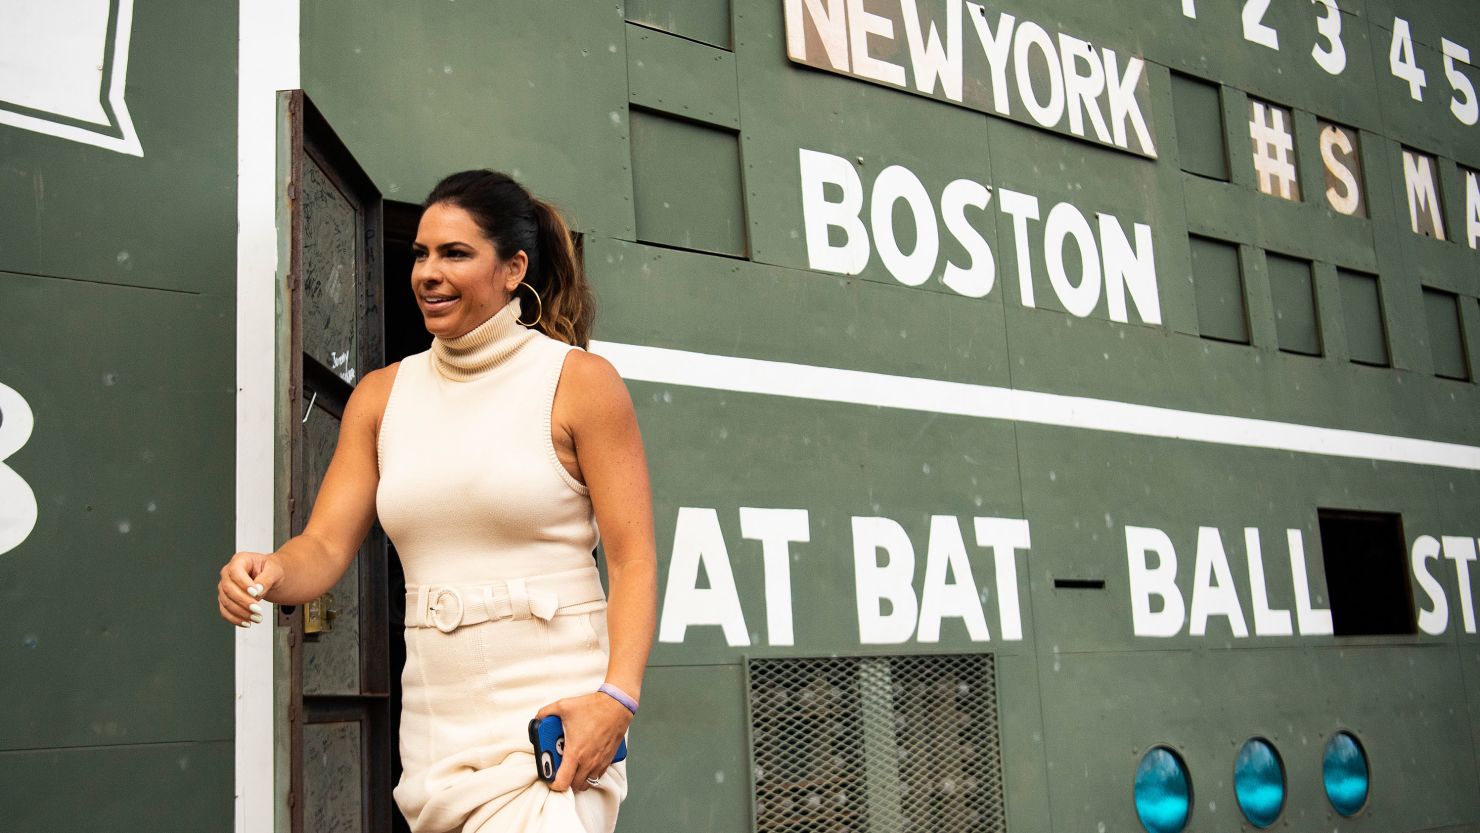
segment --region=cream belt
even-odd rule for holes
[[[433,627],[448,634],[459,627],[503,619],[527,620],[532,617],[548,621],[563,608],[606,600],[597,568],[593,566],[575,570],[479,584],[433,585],[407,585],[405,626],[410,627]]]

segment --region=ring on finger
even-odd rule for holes
[[[600,785],[599,779],[595,778],[587,777],[585,780],[587,784],[594,787]]]

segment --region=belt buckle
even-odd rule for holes
[[[464,604],[461,594],[454,588],[444,588],[437,591],[432,598],[432,602],[429,607],[433,614],[431,618],[433,626],[443,633],[451,633],[461,624],[464,613]],[[442,604],[444,597],[449,597],[456,602],[456,614],[449,623],[444,624],[443,612],[450,610],[450,606]]]

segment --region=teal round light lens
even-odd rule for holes
[[[1369,771],[1367,757],[1361,745],[1354,736],[1346,732],[1337,732],[1328,742],[1325,748],[1323,763],[1323,777],[1326,794],[1333,808],[1341,815],[1350,817],[1358,813],[1366,803],[1369,790]]]
[[[1243,744],[1235,763],[1234,776],[1235,795],[1241,809],[1248,820],[1258,828],[1269,828],[1280,816],[1285,800],[1285,777],[1282,763],[1278,754],[1270,744],[1262,739],[1254,738]]]
[[[1186,826],[1191,808],[1191,785],[1185,764],[1177,754],[1164,746],[1151,748],[1143,757],[1136,772],[1134,791],[1136,809],[1141,822],[1148,833],[1180,833]]]

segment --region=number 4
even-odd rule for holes
[[[1393,33],[1390,51],[1390,69],[1393,76],[1408,82],[1410,95],[1413,100],[1422,101],[1422,89],[1427,85],[1426,74],[1417,64],[1409,24],[1405,19],[1394,17]]]
[[[1477,103],[1475,91],[1471,80],[1456,68],[1455,61],[1468,64],[1470,60],[1470,54],[1468,49],[1447,39],[1441,39],[1441,44],[1445,73],[1455,93],[1450,105],[1451,112],[1461,122],[1466,125],[1475,125],[1480,114],[1480,107]]]

